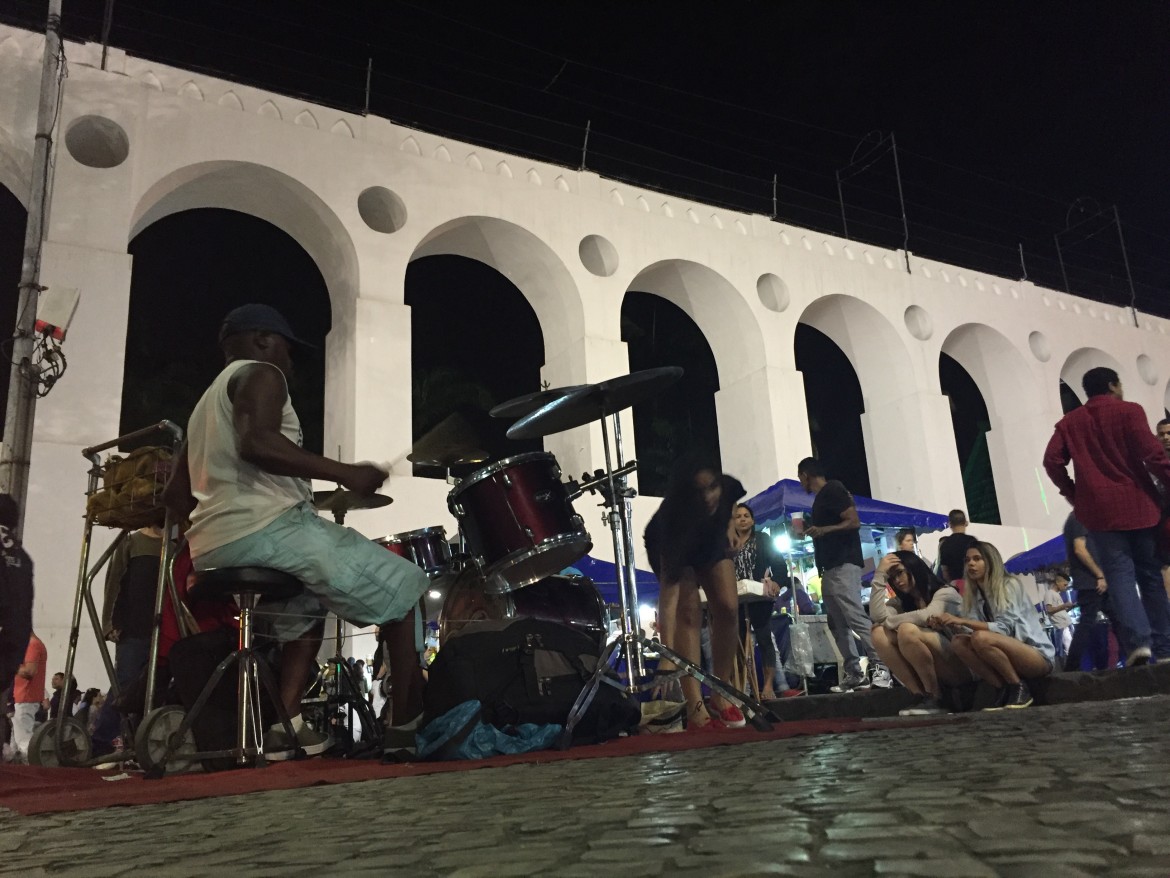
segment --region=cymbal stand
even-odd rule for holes
[[[587,478],[578,490],[598,491],[602,496],[613,542],[621,612],[621,633],[601,654],[595,671],[570,710],[559,745],[563,749],[570,747],[573,730],[582,718],[602,684],[623,689],[631,695],[647,691],[662,682],[663,678],[647,680],[642,655],[644,648],[652,648],[677,667],[667,679],[678,679],[684,674],[693,677],[739,707],[753,727],[762,731],[772,730],[771,720],[779,721],[767,708],[751,697],[686,659],[665,645],[651,640],[642,631],[638,611],[631,499],[637,494],[627,483],[627,474],[635,469],[635,462],[626,463],[623,458],[619,413],[613,413],[614,453],[611,457],[609,435],[604,417],[600,418],[607,471],[591,481]],[[623,681],[621,667],[622,656],[626,661]],[[616,469],[612,457],[618,458]]]

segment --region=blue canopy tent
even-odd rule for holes
[[[946,529],[948,523],[945,515],[872,499],[854,494],[854,500],[861,523],[868,526],[893,528],[912,527],[921,532]],[[757,525],[768,526],[797,513],[807,514],[811,512],[814,495],[804,491],[797,480],[783,479],[746,501],[754,513]]]
[[[613,563],[587,555],[567,568],[565,572],[577,572],[591,579],[604,600],[611,604],[619,603],[617,568]],[[648,603],[656,603],[658,596],[658,582],[652,572],[637,569],[636,574],[636,583],[639,602]]]
[[[1005,568],[1009,573],[1018,574],[1027,574],[1048,567],[1063,564],[1067,559],[1063,535],[1059,535],[1024,552],[1016,554],[1005,562]]]

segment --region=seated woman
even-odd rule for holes
[[[953,633],[952,645],[956,654],[975,676],[1000,689],[996,702],[989,709],[1016,709],[1029,707],[1034,699],[1026,681],[1050,675],[1054,667],[1054,647],[1044,631],[1036,608],[1029,600],[1020,581],[1006,572],[999,551],[990,543],[978,542],[967,550],[964,567],[965,585],[961,617],[948,613],[939,614],[932,619],[932,626]]]
[[[940,702],[941,684],[957,685],[970,680],[970,674],[950,649],[946,638],[927,627],[930,618],[959,612],[962,598],[954,588],[942,582],[913,551],[900,551],[883,556],[874,574],[869,604],[873,643],[878,654],[900,682],[920,699],[917,703],[901,711],[899,715],[927,715],[947,712]]]
[[[737,647],[736,626],[738,603],[735,574],[727,537],[733,504],[746,493],[741,484],[710,463],[690,457],[676,465],[664,499],[645,529],[644,539],[648,557],[660,585],[658,615],[659,631],[662,643],[696,666],[700,664],[701,611],[698,590],[701,585],[708,599],[713,673],[726,683],[733,677]],[[705,727],[714,720],[731,729],[745,726],[745,718],[740,708],[713,693],[709,707],[703,700],[698,680],[685,674],[681,681],[687,708],[687,728]],[[669,663],[661,662],[658,671],[668,670]]]
[[[747,504],[740,503],[735,506],[729,538],[737,580],[750,580],[762,583],[767,600],[748,601],[739,605],[738,626],[742,636],[746,621],[750,622],[755,641],[759,645],[763,670],[763,684],[760,694],[761,700],[776,700],[774,685],[777,661],[777,649],[770,623],[776,598],[781,591],[777,581],[788,582],[788,567],[769,536],[755,529],[754,513]]]

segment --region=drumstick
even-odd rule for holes
[[[408,451],[401,454],[392,460],[373,464],[378,468],[384,471],[384,472],[391,473],[396,465],[406,459],[406,458],[410,452]]]

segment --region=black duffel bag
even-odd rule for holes
[[[430,666],[424,698],[423,726],[465,701],[476,699],[483,704],[482,720],[503,729],[526,723],[565,725],[570,709],[592,676],[601,655],[595,639],[562,624],[531,618],[470,622],[447,640]],[[641,716],[638,703],[624,691],[603,683],[573,732],[573,743],[597,743],[637,729]]]

